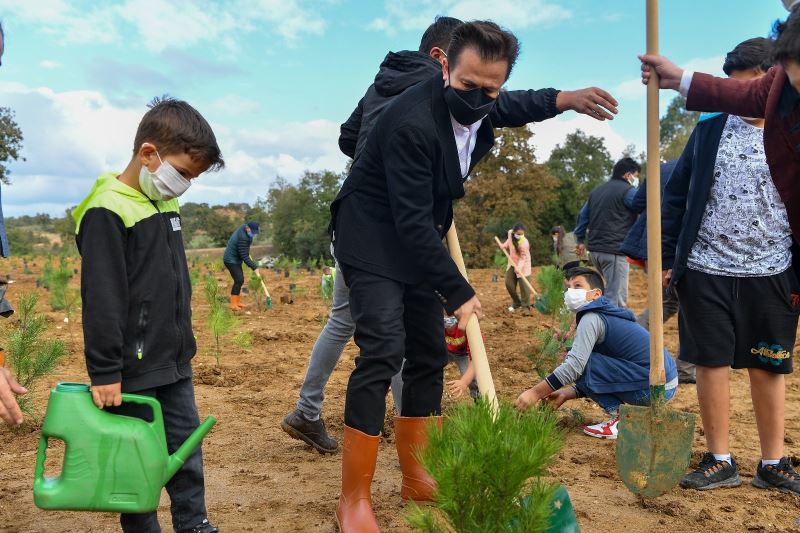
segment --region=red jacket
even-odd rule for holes
[[[457,356],[470,356],[470,351],[465,331],[460,330],[456,325],[451,328],[445,328],[445,337],[448,353]]]
[[[785,102],[781,106],[781,99],[790,96],[782,94],[789,83],[787,76],[781,65],[770,68],[765,76],[752,80],[740,80],[720,78],[701,73],[694,73],[688,95],[686,109],[710,112],[719,111],[744,117],[765,118],[764,144],[767,161],[774,183],[784,203],[795,241],[800,242],[800,106]]]

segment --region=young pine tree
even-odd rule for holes
[[[16,312],[16,319],[10,322],[8,326],[9,331],[7,337],[7,360],[19,383],[28,389],[29,393],[18,397],[18,402],[24,413],[32,413],[32,401],[36,393],[36,385],[44,377],[51,374],[65,353],[65,348],[63,342],[45,338],[44,335],[47,324],[46,318],[34,311],[38,300],[38,293],[29,293],[20,295],[20,300]]]
[[[563,444],[563,435],[557,427],[557,416],[549,408],[535,409],[520,413],[507,403],[501,403],[495,418],[489,403],[482,400],[475,405],[459,404],[448,413],[441,429],[431,425],[428,445],[419,459],[438,485],[435,508],[420,508],[411,502],[407,520],[415,529],[427,532],[490,533],[494,532],[529,533],[547,530],[551,504],[557,485],[546,482],[543,477]]]

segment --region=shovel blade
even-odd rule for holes
[[[671,410],[661,404],[650,407],[644,407],[627,405],[621,406],[616,449],[616,455],[618,472],[626,487],[632,492],[648,498],[659,496],[674,488],[685,474],[690,462],[695,423],[695,414]]]

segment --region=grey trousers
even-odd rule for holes
[[[605,281],[605,288],[604,295],[612,304],[623,308],[627,306],[628,290],[629,264],[626,259],[627,256],[600,252],[592,252],[591,255],[592,262],[596,269],[601,272]]]
[[[663,322],[667,322],[672,317],[676,315],[679,311],[679,302],[676,296],[670,291],[665,289],[663,293],[663,302],[662,306],[663,312]],[[696,380],[696,368],[694,364],[677,359],[678,353],[671,354],[676,361],[679,379],[692,381]],[[637,323],[649,331],[649,308],[646,308],[641,314],[637,316]]]
[[[319,419],[324,401],[324,390],[331,375],[339,361],[346,345],[353,336],[355,331],[355,325],[350,312],[349,295],[350,291],[344,279],[341,269],[337,263],[334,284],[332,306],[327,323],[319,335],[312,350],[306,374],[300,390],[300,396],[295,408],[311,421]],[[393,379],[392,390],[395,390],[394,380],[398,380],[402,390],[402,368]]]

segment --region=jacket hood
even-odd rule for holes
[[[634,322],[636,321],[635,315],[628,309],[619,308],[611,303],[605,296],[601,296],[601,297],[581,308],[579,310],[576,316],[576,320],[579,321],[584,314],[590,312],[598,312],[608,316],[615,317]]]
[[[399,52],[389,52],[383,61],[374,81],[375,90],[382,96],[387,97],[396,96],[412,86],[429,79],[441,69],[441,65],[428,55],[415,51],[403,51]]]

